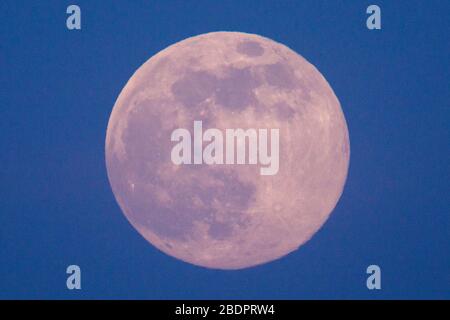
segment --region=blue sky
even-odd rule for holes
[[[212,299],[243,298],[285,299],[388,298],[450,298],[449,143],[450,139],[449,72],[449,1],[374,1],[382,9],[382,30],[370,31],[365,27],[367,1],[76,1],[82,11],[82,31],[68,31],[65,26],[67,1],[6,1],[0,3],[0,157],[0,298],[53,298],[62,299],[119,298],[131,299],[208,298]],[[278,261],[240,271],[208,270],[173,259],[151,246],[133,229],[119,209],[108,183],[104,158],[104,142],[108,118],[118,94],[134,71],[151,56],[173,43],[193,35],[220,30],[256,33],[283,43],[299,53],[318,68],[331,85],[340,101],[348,124],[351,146],[349,176],[342,196],[331,218],[310,241],[299,250]],[[382,291],[369,291],[366,287],[366,266],[376,264],[382,268]],[[82,271],[82,291],[66,290],[66,266],[78,264]]]

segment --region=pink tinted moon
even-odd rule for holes
[[[137,70],[120,93],[109,120],[106,139],[106,159],[108,175],[113,192],[122,211],[133,226],[146,240],[168,255],[199,266],[222,269],[238,269],[262,264],[279,258],[297,249],[312,237],[328,218],[341,195],[346,178],[349,162],[349,138],[345,119],[338,100],[330,86],[318,70],[301,56],[282,44],[257,35],[235,32],[214,32],[186,39],[167,48],[152,57]],[[278,173],[272,176],[259,175],[260,165],[174,165],[170,157],[173,144],[170,139],[172,131],[178,128],[192,129],[194,120],[203,120],[203,128],[278,128],[280,133],[280,165]]]

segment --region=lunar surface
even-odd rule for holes
[[[311,238],[328,218],[340,197],[346,179],[349,161],[349,140],[346,122],[338,100],[327,82],[318,70],[301,56],[282,44],[257,35],[235,32],[214,32],[186,39],[163,50],[144,63],[129,80],[118,97],[109,120],[105,147],[108,176],[117,202],[131,224],[146,240],[168,255],[199,266],[222,269],[240,269],[265,263],[279,258],[295,250]],[[175,143],[171,139],[171,133],[178,128],[187,128],[192,134],[194,121],[202,121],[204,129],[251,128],[279,128],[279,171],[273,175],[260,175],[260,165],[243,164],[178,165],[171,162],[171,151]]]

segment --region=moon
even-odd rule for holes
[[[240,269],[258,265],[278,259],[297,249],[311,238],[326,221],[341,196],[347,175],[350,152],[347,126],[339,101],[328,83],[318,70],[301,56],[284,45],[258,35],[236,32],[213,32],[189,38],[174,44],[154,55],[133,74],[119,95],[111,113],[106,134],[105,152],[108,177],[115,197],[121,209],[134,228],[151,244],[166,254],[194,265],[218,269]],[[172,141],[171,134],[177,127],[191,130],[195,120],[202,120],[204,128],[279,128],[279,172],[274,175],[259,175],[259,166],[247,164],[231,165],[176,165],[171,160]]]

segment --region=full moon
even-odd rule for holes
[[[133,74],[117,98],[108,123],[105,148],[108,177],[117,202],[128,220],[145,239],[164,253],[189,263],[209,268],[224,269],[240,269],[265,263],[280,258],[297,249],[311,238],[326,221],[341,196],[347,175],[350,151],[347,125],[339,102],[329,84],[317,69],[300,55],[282,44],[258,35],[236,32],[213,32],[189,38],[174,44],[154,55]],[[274,175],[260,175],[260,164],[173,164],[171,153],[175,143],[170,139],[174,129],[185,128],[193,134],[193,121],[202,121],[203,129],[216,128],[224,132],[228,128],[279,130],[279,170]]]

